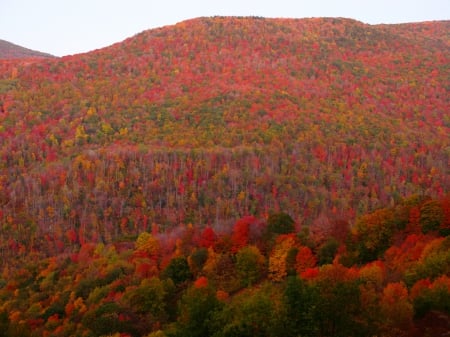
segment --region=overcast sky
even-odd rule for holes
[[[388,23],[398,23],[437,20],[450,20],[450,0],[283,0],[268,1],[264,0],[157,0],[22,0],[0,0],[0,38],[28,48],[50,53],[59,56],[84,52],[110,45],[147,29],[169,25],[188,19],[203,16],[223,15],[303,18],[308,17],[343,17],[356,19],[369,24]]]

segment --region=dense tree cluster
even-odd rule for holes
[[[236,220],[231,232],[217,232],[210,228],[202,231],[198,227],[186,226],[162,232],[142,232],[132,244],[125,242],[107,244],[86,242],[74,251],[39,260],[34,256],[18,259],[3,270],[0,279],[0,322],[3,336],[278,336],[409,336],[438,335],[448,329],[450,294],[450,242],[441,229],[449,231],[450,221],[447,196],[444,200],[408,199],[393,207],[376,211],[358,218],[358,225],[351,230],[326,261],[320,259],[323,249],[329,244],[294,229],[284,234],[276,233],[270,223],[275,218],[292,224],[292,218],[285,213],[273,214],[268,219],[244,218]],[[436,213],[443,213],[436,230],[428,231],[426,221],[415,221],[416,209],[424,210],[430,202],[440,205]],[[383,233],[389,226],[382,245],[368,255],[368,249],[379,245],[378,238],[367,234],[368,219],[377,219],[369,225]]]

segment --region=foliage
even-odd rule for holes
[[[449,22],[372,26],[345,19],[304,19],[220,18],[201,18],[141,33],[119,44],[90,53],[55,59],[0,60],[0,335],[12,336],[339,336],[439,335],[448,319],[449,230],[450,226],[448,86]]]
[[[162,276],[169,278],[177,285],[186,281],[192,278],[192,274],[191,272],[186,258],[182,257],[178,257],[172,259],[166,269],[162,272]]]
[[[168,336],[242,336],[259,334],[265,336],[329,335],[364,336],[375,334],[383,336],[411,334],[415,331],[440,332],[443,328],[443,321],[434,327],[431,323],[437,317],[448,317],[448,294],[450,289],[448,279],[448,238],[439,236],[439,232],[409,234],[412,226],[406,225],[396,229],[393,233],[397,242],[388,248],[382,258],[366,264],[360,262],[348,267],[341,265],[336,257],[332,263],[315,267],[321,252],[302,245],[297,233],[278,235],[270,251],[261,250],[255,245],[248,243],[235,253],[229,244],[229,251],[215,251],[215,245],[206,248],[202,246],[200,231],[184,226],[172,232],[150,234],[146,231],[129,241],[112,244],[84,244],[68,258],[66,253],[44,258],[37,264],[32,256],[19,258],[20,263],[3,269],[0,287],[0,322],[7,336],[20,335],[29,336],[32,330],[35,335],[105,335],[126,334],[140,336],[159,333]],[[163,269],[156,268],[151,276],[142,272],[142,261],[150,261],[149,253],[158,255],[158,260],[167,261]],[[188,258],[179,255],[180,246],[169,242],[183,240],[184,247],[193,247]],[[148,249],[147,242],[158,242],[158,250]],[[385,214],[396,217],[394,212],[387,210]],[[271,246],[261,241],[262,248]],[[388,217],[382,221],[396,222]],[[431,200],[419,201],[418,206]]]
[[[260,280],[266,268],[266,260],[257,247],[253,246],[246,246],[239,250],[236,255],[236,270],[240,277],[244,286],[252,286],[256,282]]]

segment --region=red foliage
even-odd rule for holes
[[[72,243],[72,244],[77,242],[77,234],[75,230],[74,229],[70,229],[66,232],[66,236],[70,243]]]
[[[410,291],[410,296],[413,300],[418,296],[423,293],[424,290],[426,289],[430,289],[432,284],[428,277],[427,279],[422,279],[416,282],[413,286]]]
[[[316,263],[317,263],[317,259],[313,254],[310,248],[303,246],[301,247],[300,247],[296,256],[296,270],[299,275],[300,275],[305,271],[308,269],[315,267]]]
[[[232,244],[232,252],[236,253],[239,250],[247,245],[249,241],[249,237],[250,225],[256,221],[255,217],[251,216],[247,216],[242,218],[235,222],[231,238]]]
[[[317,278],[319,274],[319,268],[315,267],[317,268],[308,268],[302,272],[300,273],[300,277],[306,280],[313,280]]]
[[[202,247],[206,248],[213,247],[217,239],[217,236],[214,231],[211,227],[206,227],[203,231],[200,236],[199,242],[199,246]]]
[[[208,279],[205,277],[203,276],[199,278],[194,282],[194,287],[199,288],[204,288],[208,286]]]

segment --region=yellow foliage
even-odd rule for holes
[[[77,140],[82,139],[86,139],[88,136],[85,131],[84,126],[80,125],[76,128],[75,135],[75,137]]]
[[[271,255],[269,258],[269,265],[268,270],[269,274],[268,276],[270,280],[277,281],[282,281],[287,275],[287,259],[290,249],[296,247],[297,243],[294,237],[289,235],[284,236],[280,236],[277,243],[272,251]]]
[[[206,275],[211,275],[215,273],[217,266],[218,259],[218,255],[211,246],[208,249],[208,257],[204,265],[203,269]]]
[[[149,254],[150,255],[156,255],[159,250],[159,241],[151,234],[147,232],[142,232],[138,237],[135,243],[135,246],[136,250],[145,252]]]

